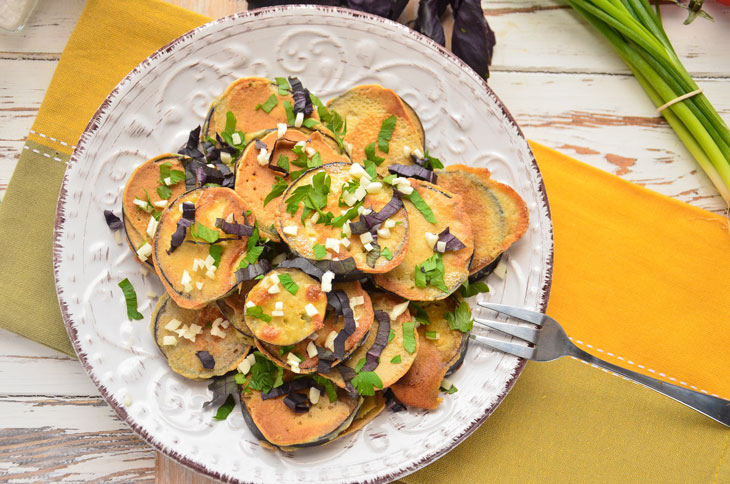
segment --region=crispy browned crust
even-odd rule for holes
[[[429,223],[410,201],[404,201],[409,218],[409,240],[407,252],[401,264],[388,273],[375,275],[374,280],[376,284],[404,298],[415,301],[437,300],[446,298],[458,288],[468,276],[468,265],[474,250],[473,234],[470,219],[463,215],[467,210],[460,195],[452,193],[440,187],[424,181],[410,179],[413,187],[430,207],[436,219],[436,224]],[[445,271],[444,281],[449,292],[444,292],[434,287],[419,288],[415,286],[415,267],[434,255],[433,249],[426,243],[425,232],[439,233],[448,227],[451,233],[464,243],[466,247],[457,251],[446,252],[442,258]]]
[[[471,167],[463,165],[452,165],[438,175],[438,184],[462,196],[471,209],[465,213],[471,219],[475,242],[475,250],[469,273],[474,274],[488,265],[524,235],[529,225],[529,212],[525,202],[511,187],[491,179],[488,169]]]
[[[241,363],[248,353],[252,345],[251,339],[241,334],[231,324],[227,328],[219,327],[220,331],[224,332],[226,336],[222,338],[212,335],[210,324],[216,319],[224,316],[214,303],[198,310],[192,310],[181,308],[167,295],[163,294],[159,300],[151,318],[150,328],[156,343],[173,371],[189,379],[200,380],[222,375],[233,370]],[[172,319],[176,319],[187,325],[196,324],[202,327],[202,333],[197,335],[194,342],[180,336],[176,333],[164,328]],[[215,365],[213,369],[205,369],[196,354],[199,351],[206,351],[215,359]],[[170,346],[162,345],[164,336],[173,336],[177,338],[177,344]]]
[[[376,155],[385,158],[377,172],[382,176],[388,175],[388,166],[395,164],[414,164],[409,155],[405,155],[403,149],[406,145],[412,150],[417,148],[423,151],[423,140],[422,127],[413,120],[413,113],[395,92],[379,85],[360,85],[327,102],[328,108],[335,110],[347,121],[347,131],[344,140],[352,144],[351,159],[358,161],[366,158],[364,150],[367,145],[376,141],[383,121],[391,115],[396,116],[396,125],[389,143],[388,154],[376,149]]]
[[[286,175],[259,164],[257,159],[259,152],[255,142],[251,142],[246,147],[236,166],[236,173],[235,190],[249,205],[259,223],[260,230],[269,238],[275,241],[281,240],[276,230],[275,225],[277,210],[281,196],[273,199],[264,205],[265,200],[279,177],[285,178],[288,183],[292,180]],[[312,148],[320,154],[323,163],[338,162],[349,162],[348,158],[332,148],[329,139],[317,131],[312,131],[294,128],[290,128],[276,145],[276,149],[271,155],[274,163],[282,156],[286,156],[290,161],[298,157],[291,150],[296,142],[307,141],[307,146]],[[279,134],[275,131],[264,136],[261,141],[267,145],[269,152],[273,148]],[[292,171],[301,169],[291,166]]]
[[[454,310],[460,302],[455,296],[443,301],[437,301],[423,304],[423,308],[427,311],[431,323],[427,326],[419,326],[418,331],[419,349],[416,357],[409,371],[399,380],[393,384],[391,388],[397,399],[405,405],[428,409],[436,409],[442,400],[439,396],[441,384],[447,372],[458,356],[463,347],[462,342],[465,335],[449,328],[448,323],[443,314]],[[426,330],[440,333],[441,337],[436,341],[425,338]]]
[[[243,222],[241,214],[249,208],[236,192],[228,188],[213,187],[193,190],[178,197],[161,216],[153,247],[153,259],[156,271],[167,292],[180,307],[191,309],[197,309],[230,293],[237,286],[235,272],[246,250],[248,238],[218,242],[224,247],[214,281],[202,276],[203,290],[195,288],[189,293],[185,293],[180,281],[184,270],[188,270],[189,274],[193,277],[192,266],[195,258],[206,259],[209,253],[209,246],[185,242],[171,254],[167,253],[172,235],[176,230],[177,222],[182,216],[178,206],[186,201],[195,200],[197,221],[209,228],[215,228],[215,218],[226,218],[228,213],[233,213],[238,224]],[[191,240],[191,229],[187,229],[186,240]],[[251,216],[248,222],[253,223]]]

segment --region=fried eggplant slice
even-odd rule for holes
[[[276,83],[269,79],[257,77],[246,77],[237,80],[230,84],[221,96],[212,103],[201,131],[201,137],[204,141],[206,137],[215,138],[216,133],[222,132],[226,125],[227,112],[231,111],[237,120],[236,129],[248,134],[254,134],[264,130],[276,128],[278,123],[286,124],[288,120],[284,104],[289,102],[293,107],[294,103],[291,93],[284,95],[280,94]],[[319,120],[315,109],[310,117]],[[267,101],[271,102],[272,106],[267,106]],[[274,99],[277,104],[272,104]],[[271,107],[270,112],[266,111]]]
[[[327,297],[317,280],[297,269],[280,268],[269,272],[247,293],[245,305],[245,322],[256,339],[276,346],[292,345],[304,340],[310,335],[322,328],[327,304]]]
[[[222,375],[235,369],[245,358],[252,346],[252,339],[238,332],[226,319],[214,303],[197,310],[181,308],[167,294],[163,294],[159,300],[152,315],[150,328],[156,343],[172,370],[189,379],[200,380]]]
[[[128,244],[135,256],[136,260],[142,263],[152,264],[152,256],[146,254],[145,249],[140,250],[146,243],[152,248],[154,235],[160,214],[167,206],[169,202],[175,199],[185,191],[185,170],[181,161],[187,157],[180,155],[167,153],[146,161],[136,168],[128,179],[124,190],[122,202],[123,220]],[[172,174],[173,169],[176,173]]]
[[[360,164],[342,163],[337,162],[311,169],[300,176],[287,190],[280,200],[276,225],[277,230],[284,241],[295,254],[308,259],[319,259],[342,260],[352,257],[357,268],[366,273],[380,273],[389,271],[398,265],[405,256],[408,244],[409,223],[406,210],[389,185],[369,179]],[[361,222],[364,214],[385,213],[394,212],[386,220],[362,234],[356,234],[353,228]],[[348,221],[343,221],[349,212],[354,216]],[[363,207],[362,215],[358,215],[358,207]],[[375,231],[379,228],[387,228],[387,232]]]
[[[235,273],[247,250],[247,237],[228,234],[216,226],[217,219],[228,220],[232,223],[243,225],[248,206],[232,189],[219,187],[193,189],[178,197],[162,214],[154,241],[153,260],[156,271],[166,290],[179,306],[190,309],[201,308],[210,302],[225,296],[237,286]],[[181,207],[184,203],[189,207],[194,206],[194,221],[182,232],[183,215]],[[215,255],[219,257],[217,265],[211,262]],[[252,217],[248,216],[248,221],[253,223]],[[184,234],[184,239],[179,236]]]
[[[414,122],[414,113],[395,92],[379,85],[360,85],[327,102],[328,109],[338,112],[346,122],[347,128],[344,140],[352,145],[350,155],[353,160],[359,162],[367,158],[365,148],[374,142],[374,155],[384,159],[377,169],[381,176],[388,175],[388,166],[395,164],[413,165],[409,152],[417,149],[423,152],[424,148],[423,141],[422,126]],[[383,142],[379,142],[384,126],[388,130],[382,123],[392,116],[396,119],[387,145],[387,151],[383,150]]]
[[[290,171],[295,173],[310,165],[334,162],[350,162],[346,155],[340,155],[336,142],[320,132],[304,129],[288,128],[282,137],[277,131],[270,132],[258,141],[248,143],[236,166],[236,175],[235,190],[249,205],[259,223],[260,230],[268,238],[275,241],[280,241],[275,225],[276,212],[281,196],[281,189],[292,181]],[[278,190],[279,196],[270,196],[275,186]],[[296,147],[297,142],[305,144]],[[265,149],[267,153],[261,153]]]
[[[402,378],[392,385],[391,389],[398,400],[406,405],[427,409],[436,409],[442,400],[439,396],[440,387],[444,377],[454,371],[463,361],[467,349],[468,333],[450,329],[446,314],[453,313],[461,302],[459,298],[453,296],[445,300],[425,303],[421,306],[428,315],[429,324],[418,326],[419,351],[410,369]]]
[[[403,324],[412,321],[411,315],[407,308],[408,301],[394,295],[386,293],[376,293],[372,295],[373,309],[383,311],[389,315],[390,323],[390,336],[379,356],[379,362],[373,371],[379,376],[383,384],[383,389],[391,386],[408,372],[417,356],[420,338],[416,338],[416,346],[412,353],[405,349]],[[367,354],[375,343],[379,328],[379,323],[376,318],[371,329],[366,342],[346,361],[346,365],[354,369],[360,364],[362,359],[367,359]],[[401,312],[397,316],[395,312]]]
[[[475,242],[474,256],[470,268],[470,277],[477,276],[494,261],[503,252],[524,235],[529,224],[529,212],[525,202],[512,188],[491,178],[488,170],[484,168],[476,168],[463,165],[452,165],[438,173],[438,185],[454,193],[461,195],[465,203],[470,209],[466,214],[471,221]]]
[[[257,340],[256,345],[261,352],[265,354],[278,365],[290,369],[294,366],[299,373],[305,374],[319,372],[319,352],[324,350],[327,354],[332,353],[332,359],[328,361],[330,367],[335,367],[342,362],[333,356],[333,343],[334,337],[333,333],[337,334],[345,328],[345,318],[341,315],[337,315],[330,307],[322,327],[309,337],[291,347],[276,346]],[[370,297],[358,281],[333,284],[332,291],[344,291],[350,304],[356,324],[355,331],[345,339],[344,351],[345,359],[362,345],[366,340],[373,324],[374,316],[373,307]],[[301,356],[304,360],[294,361],[289,353]]]
[[[375,274],[374,282],[385,289],[409,300],[418,301],[436,300],[446,298],[458,288],[468,277],[468,265],[474,250],[474,243],[470,219],[465,215],[467,208],[462,197],[427,182],[413,179],[409,179],[411,186],[432,212],[435,223],[429,222],[420,210],[410,201],[404,199],[409,221],[409,239],[407,252],[400,265],[386,274]],[[439,234],[448,228],[450,233],[463,243],[464,247],[458,250],[441,253],[436,250],[437,246],[430,243],[426,233]],[[416,278],[416,270],[433,269],[433,277],[425,280]]]

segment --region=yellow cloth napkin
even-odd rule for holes
[[[553,215],[555,238],[554,280],[548,313],[557,318],[580,347],[609,361],[673,382],[730,398],[730,300],[724,295],[730,275],[730,238],[722,218],[643,189],[533,143],[533,148],[544,176]],[[452,452],[425,469],[403,479],[406,483],[487,482],[513,483],[538,482],[730,482],[729,431],[710,420],[652,392],[569,359],[543,364],[530,363],[506,400],[478,431]],[[14,256],[0,258],[0,325],[72,355],[58,311],[52,275],[51,238],[57,193],[67,161],[75,143],[94,111],[117,82],[141,60],[171,39],[208,19],[156,0],[90,0],[64,52],[0,209],[0,253]]]

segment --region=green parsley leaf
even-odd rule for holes
[[[413,354],[416,350],[416,339],[417,337],[415,333],[415,322],[413,321],[403,323],[402,327],[403,331],[403,344],[405,349],[408,353]]]
[[[330,190],[331,182],[330,176],[324,171],[320,171],[312,177],[311,184],[307,184],[297,187],[292,194],[286,201],[287,207],[287,213],[294,215],[297,211],[301,202],[303,202],[306,209],[310,211],[319,211],[327,205],[327,196]]]
[[[334,218],[331,222],[331,225],[335,227],[342,227],[346,221],[349,221],[355,218],[359,215],[358,208],[363,204],[359,201],[356,205],[349,209],[346,213]]]
[[[305,118],[303,122],[303,126],[307,128],[312,129],[315,127],[320,124],[320,122],[312,118]]]
[[[347,124],[345,119],[344,121],[340,114],[333,110],[330,114],[331,114],[330,121],[326,123],[326,127],[330,130],[334,137],[337,142],[340,149],[340,153],[344,153],[344,138],[346,134],[347,130]]]
[[[314,255],[317,260],[320,260],[325,258],[327,253],[326,247],[321,244],[315,244],[313,248]]]
[[[284,356],[287,353],[294,349],[295,345],[291,344],[293,345],[286,345],[282,346],[279,348],[280,354],[280,356]]]
[[[392,329],[391,328],[389,334],[388,338],[388,342],[389,342],[394,338],[396,334],[394,330]]]
[[[234,377],[237,383],[246,385],[244,389],[248,388],[265,393],[283,384],[283,369],[278,367],[260,352],[256,351],[254,353],[257,362],[252,366],[247,379],[243,374],[238,374]]]
[[[463,300],[456,308],[454,312],[445,313],[444,316],[448,323],[450,329],[460,331],[463,333],[469,332],[473,326],[473,320],[471,311],[469,305]]]
[[[392,260],[393,256],[392,252],[386,247],[381,250],[381,255],[387,259],[388,260]]]
[[[444,166],[440,159],[437,158],[430,155],[428,151],[426,151],[425,156],[426,161],[427,159],[427,164],[430,165],[430,169],[433,170],[442,169],[445,167]]]
[[[209,250],[209,252],[210,256],[214,259],[214,263],[215,267],[219,267],[219,265],[221,258],[223,247],[220,245],[210,245]]]
[[[294,282],[290,275],[285,273],[281,273],[283,274],[279,274],[279,280],[282,285],[287,291],[293,295],[296,295],[298,290],[299,286],[296,282]]]
[[[318,114],[323,123],[327,123],[331,122],[332,116],[328,109],[322,102],[318,97],[311,93],[310,94],[310,98],[313,104],[317,109]]]
[[[272,187],[272,189],[266,197],[264,201],[264,207],[270,202],[274,199],[280,196],[284,193],[288,186],[288,184],[283,178],[279,176],[275,176],[276,182]]]
[[[294,125],[296,119],[291,102],[287,101],[283,101],[283,105],[287,119],[287,124],[290,126]]]
[[[448,388],[444,388],[442,385],[440,389],[444,391],[448,394],[452,394],[457,392],[458,390],[458,389],[455,385],[451,384],[452,385]]]
[[[170,189],[167,186],[163,185],[159,185],[157,188],[157,192],[159,197],[163,200],[167,200],[171,197],[172,193]]]
[[[403,197],[407,198],[424,217],[427,221],[433,224],[437,223],[436,219],[431,209],[415,189],[411,194]]]
[[[377,141],[378,147],[382,152],[387,153],[389,152],[389,142],[391,138],[396,125],[396,115],[391,115],[382,122],[380,130],[378,136]]]
[[[195,238],[204,240],[206,242],[210,243],[214,243],[220,238],[220,234],[218,230],[208,228],[198,222],[196,222],[191,231],[191,236]]]
[[[396,364],[401,363],[402,359],[400,354],[397,355],[391,359],[391,363]]]
[[[282,154],[277,161],[277,166],[287,171],[288,172],[290,167],[289,164],[289,160],[288,156]]]
[[[278,88],[278,95],[285,96],[289,94],[291,90],[291,88],[287,78],[283,77],[274,77]]]
[[[425,333],[425,337],[428,339],[432,340],[436,340],[440,338],[440,334],[438,332],[434,331],[426,331]]]
[[[137,311],[137,298],[136,293],[130,281],[126,278],[117,284],[122,290],[124,295],[127,308],[127,315],[130,320],[139,320],[143,319],[143,315]]]
[[[256,263],[263,252],[264,248],[263,246],[254,246],[247,250],[246,254],[240,262],[238,269],[242,269],[247,267],[252,264]]]
[[[442,254],[438,252],[421,264],[416,266],[414,278],[416,287],[420,288],[424,288],[428,286],[435,287],[444,292],[448,292],[448,289],[445,284],[444,279],[445,271],[442,258]]]
[[[220,420],[225,420],[233,410],[235,406],[235,401],[233,395],[229,394],[224,403],[218,408],[216,413],[213,419]]]
[[[172,170],[172,164],[169,162],[165,162],[160,165],[160,183],[167,185],[164,181],[166,178],[170,178],[170,186],[174,185],[186,179],[185,172],[180,170]]]
[[[427,311],[420,305],[414,302],[410,302],[409,309],[414,316],[417,322],[421,325],[430,325],[430,320]]]
[[[383,162],[385,158],[377,156],[375,153],[375,142],[371,142],[371,143],[365,146],[364,150],[367,160],[373,162],[378,167]],[[375,177],[370,177],[373,178]]]
[[[460,288],[460,293],[462,297],[466,298],[471,297],[477,294],[489,292],[489,286],[483,282],[479,282],[470,284],[468,278]]]
[[[225,127],[223,133],[231,135],[235,132],[237,121],[234,113],[229,110],[226,114],[226,120]],[[215,140],[211,139],[208,140],[214,144],[215,144]]]
[[[359,372],[351,381],[352,384],[361,396],[374,396],[376,387],[382,389],[383,385],[382,380],[374,371]]]
[[[355,369],[355,371],[359,373],[367,362],[366,358],[362,357],[357,363],[354,369]]]
[[[338,399],[336,387],[332,381],[326,378],[316,374],[311,374],[310,376],[315,382],[324,387],[329,399],[331,403]]]
[[[395,179],[397,175],[393,174],[389,174],[382,179],[383,183],[385,183],[389,185],[392,185],[393,184],[393,180]]]
[[[258,222],[255,222],[253,231],[252,235],[248,238],[247,245],[247,251],[251,251],[258,243],[260,239],[260,234],[258,226]],[[246,216],[250,215],[247,211]],[[256,261],[251,262],[255,263]]]
[[[277,106],[278,102],[277,98],[275,94],[271,94],[267,101],[262,104],[258,104],[255,108],[255,110],[263,109],[267,114],[269,113]]]
[[[265,314],[260,306],[255,306],[251,307],[246,307],[245,316],[251,316],[266,322],[270,322],[273,318],[269,315]]]
[[[371,179],[375,180],[377,177],[376,164],[373,162],[369,160],[364,160],[364,167],[366,172],[367,172]]]

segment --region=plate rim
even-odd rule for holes
[[[554,253],[554,240],[552,216],[543,177],[528,141],[521,129],[502,101],[488,85],[485,78],[481,77],[461,59],[430,38],[400,23],[375,15],[342,7],[319,5],[282,5],[244,11],[209,21],[190,30],[171,40],[141,61],[117,83],[97,109],[79,138],[64,175],[57,202],[53,233],[53,262],[54,284],[64,325],[75,352],[84,369],[106,402],[130,429],[158,452],[198,473],[229,483],[243,484],[256,483],[217,472],[173,449],[166,447],[132,419],[122,404],[115,402],[108,388],[94,376],[86,354],[81,350],[78,332],[72,321],[61,286],[59,270],[60,266],[62,228],[66,221],[65,206],[68,193],[69,169],[83,157],[87,141],[100,127],[99,121],[121,88],[140,74],[143,68],[162,56],[166,55],[199,31],[210,28],[217,24],[233,22],[243,18],[252,18],[292,10],[321,11],[354,19],[363,18],[381,23],[426,45],[445,58],[449,62],[454,62],[467,75],[478,81],[489,96],[495,100],[498,108],[526,145],[530,164],[537,178],[537,191],[549,221],[550,246],[546,250],[546,270],[538,310],[545,313],[552,288]],[[369,483],[389,482],[417,471],[441,458],[462,443],[485,422],[505,399],[524,369],[527,360],[519,357],[517,366],[494,403],[477,418],[445,448],[429,453],[417,462],[365,481]]]

